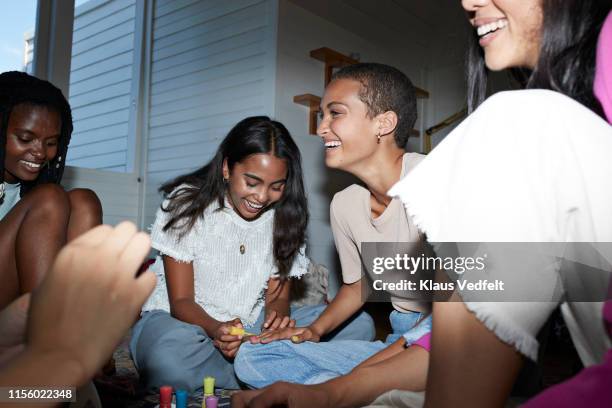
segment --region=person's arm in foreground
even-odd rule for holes
[[[339,326],[348,319],[362,307],[364,303],[361,298],[361,279],[351,284],[343,284],[339,290],[337,295],[318,318],[311,324],[307,327],[289,327],[279,330],[266,332],[259,336],[250,338],[252,343],[268,343],[276,340],[289,339],[297,343],[306,341],[319,342],[320,338],[329,333]]]
[[[513,347],[502,342],[475,317],[462,302],[440,302],[434,304],[430,366],[428,375],[425,407],[431,408],[456,406],[485,407],[503,407],[522,365],[522,357]]]
[[[155,275],[149,271],[135,278],[136,271],[150,249],[149,236],[138,232],[132,223],[121,223],[115,228],[104,226],[97,227],[73,241],[59,253],[50,272],[32,296],[28,322],[26,347],[24,351],[0,371],[0,386],[71,386],[78,387],[90,380],[106,361],[129,328],[144,302],[153,290],[155,283]]]
[[[212,317],[195,301],[194,276],[193,262],[180,262],[171,257],[163,255],[163,260],[170,305],[171,315],[175,318],[184,322],[200,326],[214,342],[215,346],[228,358],[233,358],[237,352],[241,342],[241,336],[229,335],[232,326],[243,327],[239,318],[229,322],[224,322],[218,321]]]
[[[424,380],[427,374],[428,352],[421,347],[415,346],[404,349],[399,352],[394,348],[387,358],[383,358],[378,362],[371,361],[368,365],[361,365],[348,374],[318,385],[303,385],[280,382],[256,391],[246,391],[234,395],[232,401],[232,407],[240,408],[244,407],[261,408],[276,406],[286,406],[292,408],[306,408],[314,406],[322,408],[333,408],[360,407],[368,404],[381,394],[392,389],[423,390],[425,386]]]

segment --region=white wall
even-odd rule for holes
[[[75,8],[75,14],[70,75],[69,99],[72,109],[74,130],[66,163],[72,166],[121,172],[131,172],[134,159],[127,154],[132,150],[128,146],[135,143],[135,135],[129,133],[130,109],[135,40],[136,0],[93,0]]]
[[[127,220],[138,223],[138,208],[139,202],[138,189],[134,188],[137,184],[136,180],[137,176],[130,173],[116,173],[102,172],[97,170],[67,166],[65,169],[61,184],[68,190],[76,188],[86,188],[94,190],[100,199],[103,207],[103,223],[114,225],[122,221]]]
[[[345,54],[359,53],[361,61],[381,62],[395,66],[407,74],[416,85],[425,88],[424,62],[427,54],[426,48],[416,42],[398,41],[384,41],[384,35],[388,28],[371,20],[367,26],[361,26],[361,36],[353,32],[286,0],[279,1],[278,52],[276,88],[276,118],[287,126],[301,150],[311,217],[309,228],[309,254],[314,261],[321,263],[338,272],[337,257],[329,222],[329,205],[333,194],[356,181],[344,173],[327,169],[324,164],[324,152],[320,138],[308,134],[308,111],[306,107],[292,103],[293,96],[306,93],[310,93],[321,96],[324,88],[324,64],[309,57],[310,50],[326,46]],[[335,2],[336,6],[347,8],[333,11],[344,15],[347,20],[354,15],[359,18],[360,13],[343,3]],[[420,139],[414,139],[410,145],[415,150],[419,150]],[[418,128],[424,125],[418,122]]]
[[[146,151],[145,218],[144,225],[150,225],[161,200],[157,188],[164,182],[202,166],[212,157],[222,139],[233,125],[249,115],[274,115],[277,3],[273,0],[230,0],[222,2],[211,0],[157,0],[154,8],[150,75],[148,133]]]

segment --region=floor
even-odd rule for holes
[[[562,320],[557,312],[553,316],[544,332],[539,338],[543,345],[539,367],[534,364],[526,365],[513,391],[513,397],[527,398],[543,389],[560,382],[576,374],[582,367]],[[148,392],[138,383],[138,374],[128,353],[127,336],[114,354],[116,369],[114,374],[100,376],[94,380],[104,407],[121,408],[154,408],[158,403],[158,395],[153,392]],[[365,308],[372,316],[376,323],[376,339],[383,340],[390,331],[390,326],[388,320],[388,314],[392,310],[390,305],[383,303],[368,303]],[[219,408],[229,407],[230,391],[216,390],[220,399]],[[202,393],[190,395],[189,408],[201,408]]]

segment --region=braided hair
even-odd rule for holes
[[[57,154],[40,173],[36,180],[21,182],[20,196],[23,196],[38,184],[51,183],[59,184],[63,174],[68,146],[73,129],[71,109],[66,99],[60,90],[49,82],[32,76],[26,73],[15,71],[0,73],[0,183],[4,182],[4,169],[7,139],[7,131],[10,115],[15,106],[25,103],[48,108],[58,112],[61,118],[61,129]]]

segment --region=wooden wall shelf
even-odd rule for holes
[[[340,68],[358,63],[359,61],[336,51],[326,47],[321,48],[310,51],[310,56],[315,59],[316,59],[325,63],[325,79],[324,86],[327,86],[330,82],[334,67],[335,68]]]
[[[425,99],[429,98],[429,92],[424,90],[420,88],[415,86],[415,91],[417,100],[418,99]]]
[[[315,95],[311,94],[303,94],[294,96],[293,101],[298,104],[303,105],[309,108],[309,134],[316,135],[318,114],[320,106],[321,98]]]

